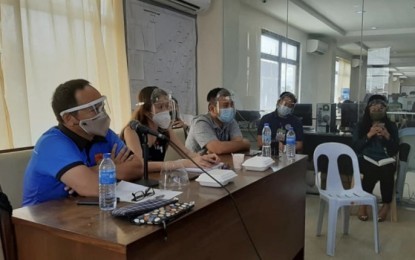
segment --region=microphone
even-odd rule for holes
[[[169,140],[167,136],[162,134],[157,131],[153,130],[146,126],[142,124],[137,120],[132,120],[129,124],[130,128],[143,134],[149,134],[155,136],[160,139],[165,140]]]

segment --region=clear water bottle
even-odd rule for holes
[[[262,132],[262,156],[267,157],[271,157],[271,141],[272,137],[271,128],[270,128],[268,123],[265,123]]]
[[[111,153],[105,153],[102,161],[99,166],[99,205],[101,210],[112,210],[116,208],[116,168],[114,163],[111,158]]]
[[[295,158],[296,150],[296,135],[293,129],[293,127],[290,127],[289,130],[286,135],[286,152],[287,158]]]

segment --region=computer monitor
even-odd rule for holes
[[[235,119],[237,121],[243,121],[252,122],[260,119],[261,117],[260,112],[256,110],[236,110]]]
[[[312,126],[313,122],[312,121],[312,104],[296,104],[294,108],[293,115],[294,115],[300,119],[304,127],[305,126]]]
[[[356,125],[358,121],[358,104],[354,103],[342,103],[340,109],[341,107],[341,123],[340,127],[345,131],[351,131]]]

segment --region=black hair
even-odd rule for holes
[[[388,101],[387,98],[384,96],[379,94],[375,94],[371,96],[370,96],[368,100],[367,105],[369,105],[372,101],[376,100],[380,100],[386,103],[387,105]]]
[[[293,100],[294,103],[297,103],[297,99],[293,93],[286,91],[281,93],[279,98],[280,100],[284,98],[284,97],[288,97]]]
[[[76,91],[84,89],[86,86],[90,86],[90,82],[84,79],[73,79],[75,80],[70,80],[64,83],[59,85],[56,89],[52,97],[52,103],[51,101],[53,111],[58,122],[63,123],[63,119],[60,115],[61,112],[70,108],[75,107],[78,105],[75,95]]]
[[[207,96],[207,101],[210,102],[214,102],[216,98],[219,91],[223,90],[223,88],[221,88],[217,87],[219,88],[215,88],[211,90],[210,90]]]

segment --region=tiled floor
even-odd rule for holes
[[[326,255],[327,229],[327,212],[324,217],[322,237],[316,237],[316,229],[319,205],[319,199],[318,195],[307,195],[305,242],[305,259],[351,259],[355,260],[366,259],[415,259],[415,211],[411,209],[398,208],[398,222],[390,222],[390,218],[386,221],[379,224],[380,254],[375,254],[374,247],[373,223],[371,219],[367,222],[363,222],[357,219],[355,215],[351,216],[350,220],[349,235],[342,235],[342,217],[339,215],[338,221],[335,254],[334,258]],[[356,207],[352,213],[357,211]]]

